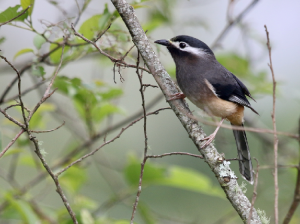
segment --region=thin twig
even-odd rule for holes
[[[229,20],[227,25],[226,26],[211,46],[212,49],[216,48],[221,40],[222,40],[233,26],[234,25],[240,22],[241,20],[246,14],[259,0],[253,0],[237,17],[233,20]]]
[[[257,167],[255,176],[254,185],[253,194],[252,198],[251,205],[248,218],[247,224],[250,224],[251,223],[251,219],[254,206],[255,201],[257,197],[257,186],[258,182],[259,168],[259,163],[257,159],[255,158],[253,159],[255,159],[257,163]]]
[[[22,129],[19,131],[19,132],[11,141],[1,152],[0,155],[0,159],[6,152],[15,142],[24,132],[26,130]]]
[[[137,66],[136,73],[137,74],[140,84],[140,88],[139,90],[141,95],[143,112],[144,116],[144,144],[144,149],[143,160],[141,164],[141,170],[139,180],[138,189],[135,201],[133,207],[132,215],[131,217],[130,224],[133,224],[133,222],[138,204],[142,188],[142,183],[144,170],[145,164],[147,160],[148,141],[147,132],[147,120],[145,104],[145,100],[143,88],[143,83],[142,78],[139,72],[140,57],[139,50],[137,55],[137,59],[136,68]]]
[[[27,131],[29,138],[33,143],[35,148],[35,152],[50,176],[51,176],[55,184],[57,189],[56,190],[57,192],[60,196],[68,212],[71,217],[74,224],[78,224],[78,222],[75,214],[70,206],[70,204],[65,195],[62,189],[58,180],[58,178],[53,172],[47,163],[43,155],[39,146],[38,140],[33,136],[32,137],[31,131],[27,129],[26,131]],[[60,61],[58,66],[45,92],[45,93],[41,99],[30,113],[27,119],[29,121],[35,112],[37,111],[41,104],[45,102],[54,92],[54,91],[50,92],[50,90],[61,66],[63,61],[64,48],[64,44],[62,47],[62,51]]]
[[[19,73],[21,77],[24,73],[24,72],[31,68],[32,64],[40,63],[45,61],[49,56],[60,48],[61,48],[62,45],[64,45],[64,43],[62,43],[60,44],[48,52],[39,57],[37,61],[33,62],[30,63],[25,66],[21,69]],[[18,76],[14,78],[6,87],[0,98],[0,106],[5,100],[5,98],[6,96],[17,81],[18,81],[19,77]]]
[[[13,21],[14,20],[26,13],[27,11],[32,5],[30,5],[25,9],[24,10],[24,11],[15,17],[11,19],[10,20],[5,22],[1,24],[0,25],[0,29],[1,27],[2,26]]]
[[[99,52],[101,54],[105,56],[110,59],[110,60],[118,65],[126,67],[136,68],[136,66],[134,65],[128,64],[122,60],[120,59],[115,58],[103,51],[102,50],[102,49],[97,46],[96,42],[90,40],[86,38],[82,35],[78,33],[75,29],[73,24],[71,24],[71,27],[74,33],[74,35],[79,37],[85,41],[93,45]],[[145,68],[139,67],[139,69],[141,69],[149,73],[151,72],[149,70]]]
[[[9,62],[6,58],[6,57],[0,55],[1,58],[6,61],[7,65],[8,63],[12,69],[16,72],[18,79],[18,96],[20,103],[22,114],[24,121],[25,130],[26,129],[28,129],[28,122],[25,112],[24,104],[22,99],[21,90],[21,76],[19,72],[14,66],[14,65]]]
[[[147,158],[162,158],[166,156],[177,155],[186,155],[198,158],[203,159],[203,156],[202,155],[198,155],[185,152],[172,152],[170,153],[166,153],[159,155],[147,155]]]
[[[276,127],[276,119],[275,115],[276,105],[276,82],[272,63],[271,50],[270,42],[269,37],[269,33],[267,29],[267,27],[265,24],[265,30],[267,38],[267,46],[269,53],[269,59],[270,63],[268,65],[271,71],[273,84],[273,105],[272,116],[271,114],[272,119],[274,134],[274,180],[275,196],[274,200],[275,200],[274,204],[275,220],[275,224],[278,224],[278,194],[279,190],[278,183],[278,170],[277,166],[278,162],[278,139]]]
[[[52,132],[59,129],[60,128],[65,125],[65,120],[61,125],[53,129],[49,130],[41,131],[37,131],[31,130],[32,133],[47,133]]]
[[[126,130],[133,125],[145,117],[143,116],[133,121],[124,128],[123,127],[117,136],[116,136],[112,139],[103,143],[103,144],[91,152],[83,156],[70,164],[69,165],[58,172],[57,172],[56,176],[58,176],[60,175],[68,169],[74,165],[80,162],[86,158],[94,154],[106,145],[111,143],[121,136],[125,130]],[[157,115],[160,111],[168,109],[171,109],[169,108],[161,108],[153,112],[147,114],[147,116],[152,115]],[[105,131],[104,133],[106,133]],[[82,148],[81,146],[80,148]],[[68,160],[69,162],[69,159]]]
[[[78,224],[78,222],[75,214],[70,206],[70,204],[67,199],[62,189],[58,180],[58,177],[54,175],[53,171],[51,169],[44,158],[44,157],[40,150],[39,146],[38,141],[35,137],[31,136],[29,136],[30,140],[34,143],[35,149],[35,151],[37,155],[40,159],[43,165],[53,180],[55,184],[57,189],[56,190],[57,192],[60,196],[67,210],[71,217],[74,224]]]
[[[297,173],[297,177],[295,189],[294,194],[293,201],[287,214],[283,222],[283,224],[289,224],[296,210],[299,205],[300,201],[300,139],[298,143],[299,145],[299,152],[298,158],[299,156],[299,161]],[[300,135],[300,118],[299,120],[299,124],[298,131]]]
[[[278,132],[271,129],[264,129],[248,127],[244,127],[234,126],[223,124],[219,127],[222,127],[226,129],[235,130],[242,130],[250,132],[259,133],[264,133],[280,135],[289,137],[295,139],[299,140],[299,135],[297,134],[293,134],[285,132]],[[214,126],[218,126],[220,124],[217,122],[212,122],[202,118],[199,118],[191,114],[186,113],[183,109],[179,108],[180,111],[190,118],[196,121],[198,121],[206,125]]]
[[[21,96],[23,96],[31,91],[36,89],[37,88],[41,85],[47,82],[48,81],[50,80],[48,79],[46,79],[42,81],[38,83],[37,83],[31,87],[27,89],[22,92],[21,91]],[[17,99],[19,95],[20,94],[16,95],[7,99],[4,100],[3,103],[7,103],[8,102],[16,99],[16,97]]]

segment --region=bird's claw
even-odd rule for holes
[[[201,148],[205,148],[206,147],[214,140],[215,136],[215,134],[213,134],[209,135],[209,136],[202,139],[199,141],[203,141],[207,140],[202,146],[201,144]]]
[[[171,95],[169,99],[166,101],[170,101],[178,99],[184,99],[186,96],[182,93],[177,93],[172,95]]]

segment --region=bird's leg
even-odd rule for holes
[[[207,146],[212,142],[215,137],[217,133],[220,128],[220,127],[225,119],[226,118],[222,118],[221,122],[220,122],[215,130],[212,134],[207,137],[204,138],[200,141],[203,141],[208,140],[200,147],[203,148]]]
[[[171,95],[169,99],[166,101],[170,101],[178,99],[184,99],[186,96],[182,93],[177,93],[172,95]]]

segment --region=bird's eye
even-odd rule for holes
[[[184,43],[180,43],[179,46],[182,50],[183,49],[186,47],[186,44]]]

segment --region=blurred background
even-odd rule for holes
[[[69,35],[69,46],[65,47],[63,66],[53,86],[59,90],[45,102],[31,120],[31,128],[35,130],[53,129],[66,121],[63,127],[53,132],[36,135],[44,151],[47,162],[56,172],[81,156],[103,144],[104,137],[109,140],[115,137],[121,129],[142,115],[140,85],[134,68],[116,69],[114,82],[113,62],[101,55],[92,47],[73,35],[70,24],[75,23],[75,30],[92,40],[112,23],[111,27],[97,43],[104,51],[119,59],[132,45],[130,35],[110,1],[94,0],[55,1],[38,0],[25,18],[0,27],[0,52],[21,71],[28,66],[22,74],[22,91],[34,86],[38,87],[24,95],[23,100],[28,108],[32,109],[42,96],[50,77],[54,74],[60,59],[61,49],[57,44]],[[272,84],[264,25],[268,27],[272,49],[273,65],[277,82],[276,116],[277,130],[297,134],[299,117],[299,69],[298,54],[300,50],[299,14],[300,2],[275,0],[255,1],[196,0],[182,1],[177,0],[143,1],[131,1],[142,25],[167,71],[175,80],[175,66],[167,50],[152,43],[158,39],[168,39],[181,34],[196,37],[212,47],[219,61],[245,83],[256,101],[250,101],[260,116],[247,109],[245,113],[246,126],[272,129]],[[119,139],[104,147],[92,156],[66,171],[59,179],[70,203],[81,223],[129,223],[138,186],[138,181],[144,149],[143,120],[125,131]],[[226,198],[210,169],[203,160],[187,156],[170,156],[158,159],[149,159],[146,164],[143,187],[134,223],[243,223]],[[72,223],[52,180],[45,172],[26,134],[23,134],[0,161],[0,201],[0,223]],[[172,110],[166,110],[147,118],[149,154],[154,155],[179,151],[199,154]],[[274,184],[271,166],[273,162],[273,136],[268,134],[247,133],[252,157],[258,158],[260,168],[255,208],[274,222]],[[292,168],[279,168],[279,214],[281,223],[292,202],[295,186],[297,170]],[[283,165],[299,165],[299,147],[296,139],[279,136],[278,164]],[[235,141],[231,130],[221,128],[214,142],[217,149],[228,158],[236,158]],[[168,106],[159,88],[146,88],[145,99],[148,113]],[[1,150],[5,147],[20,130],[0,113]],[[22,10],[26,1],[0,1],[0,23],[13,14]],[[0,64],[0,97],[16,76],[15,72],[1,59]],[[231,166],[250,201],[254,187],[244,182],[238,171],[238,163],[233,161]],[[6,96],[0,100],[1,109],[15,103],[17,87],[15,83]],[[124,60],[130,64],[136,65],[137,53],[134,48]],[[8,110],[10,115],[21,121],[22,117],[19,109],[15,107]],[[198,108],[188,102],[191,109],[196,116],[209,120]],[[143,83],[156,85],[152,75],[144,72]],[[299,207],[290,223],[300,223]],[[240,16],[240,20],[222,34],[227,25]],[[42,56],[57,47],[56,51],[41,61]],[[202,126],[208,135],[215,127]]]

